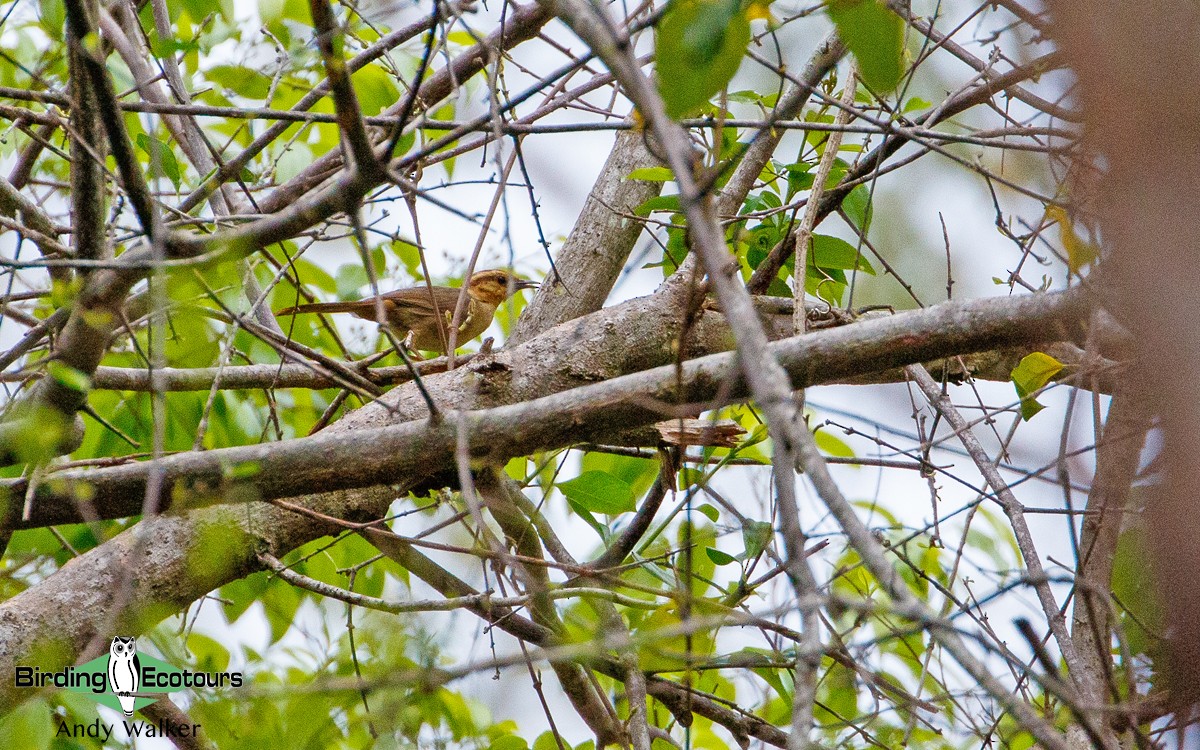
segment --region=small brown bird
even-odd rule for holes
[[[404,338],[406,346],[419,350],[443,353],[450,338],[451,324],[461,289],[438,286],[418,286],[391,291],[380,295],[386,320],[394,333]],[[474,272],[467,285],[467,304],[455,338],[458,345],[482,335],[491,323],[497,307],[518,290],[538,287],[537,282],[521,279],[506,270],[495,269]],[[277,316],[311,312],[324,313],[349,312],[360,318],[373,321],[377,319],[376,297],[370,297],[355,301],[305,304],[277,311]]]

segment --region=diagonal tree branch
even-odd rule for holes
[[[96,25],[83,0],[64,0],[68,25],[88,84],[94,94],[98,112],[123,184],[145,233],[153,242],[159,234],[159,220],[151,193],[136,157],[118,104],[114,86],[97,49],[88,48],[89,38],[95,31]]]
[[[68,33],[68,62],[70,73],[69,87],[72,104],[69,119],[71,130],[70,152],[71,160],[72,243],[78,257],[97,260],[111,257],[112,253],[107,241],[105,222],[105,188],[103,159],[107,151],[103,138],[103,127],[100,121],[96,89],[90,84],[82,41],[73,28]],[[89,3],[93,13],[99,10],[94,3]]]
[[[590,192],[572,231],[556,257],[556,272],[543,284],[521,316],[508,345],[518,344],[553,326],[599,309],[606,299],[642,231],[641,223],[629,218],[642,203],[660,194],[662,182],[629,180],[628,176],[636,169],[653,165],[655,161],[645,147],[643,135],[635,132],[625,132],[618,135],[607,160]]]
[[[361,110],[342,51],[344,42],[329,0],[309,0],[309,7],[317,37],[317,41],[333,97],[339,127],[353,161],[352,166],[359,173],[370,179],[383,180],[383,171],[372,150],[372,146],[362,118]]]

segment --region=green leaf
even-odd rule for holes
[[[748,14],[741,6],[741,0],[672,0],[658,26],[656,36],[656,66],[659,91],[663,98],[669,116],[680,120],[700,110],[712,96],[724,88],[736,72],[750,42],[750,27]]]
[[[309,9],[304,0],[259,0],[258,7],[260,17],[265,25],[277,36],[281,36],[286,40],[291,38],[283,21],[292,21],[307,26],[311,26],[311,18]]]
[[[335,279],[323,268],[304,258],[298,258],[293,262],[304,284],[321,290],[328,293],[336,293],[337,287]],[[295,297],[294,287],[290,287],[287,293],[279,297],[281,305],[292,305],[300,303]]]
[[[197,668],[204,671],[216,672],[225,671],[228,667],[230,660],[230,655],[228,649],[211,637],[198,633],[193,632],[187,638],[187,648],[195,658],[195,663]]]
[[[554,733],[550,731],[546,731],[537,737],[532,746],[533,750],[559,750],[560,747]],[[570,748],[569,744],[564,743],[566,747]]]
[[[839,663],[832,663],[821,680],[818,714],[824,713],[823,708],[829,711],[829,721],[847,722],[859,717],[857,675],[854,671]]]
[[[806,292],[835,306],[840,305],[848,284],[843,272],[836,269],[829,269],[824,273],[810,266],[805,282]],[[769,289],[768,293],[778,296],[791,296],[782,292],[776,293]],[[772,285],[777,283],[786,290],[787,285],[776,278]]]
[[[758,556],[772,540],[774,533],[773,527],[769,522],[755,521],[748,521],[743,527],[742,532],[745,549],[743,559],[752,559]]]
[[[679,484],[678,489],[682,491],[695,485],[699,484],[704,480],[706,473],[704,470],[686,466],[680,469],[679,474]]]
[[[868,87],[880,92],[891,92],[899,83],[904,71],[903,21],[880,0],[827,0],[826,7],[830,17],[836,26],[841,40],[858,60],[860,75]]]
[[[732,102],[758,105],[769,108],[774,107],[778,99],[778,92],[774,92],[767,94],[762,93],[752,90],[744,90],[736,92],[731,92],[727,95],[727,99]]]
[[[65,16],[65,7],[62,0],[39,0],[39,14],[41,25],[52,37],[61,39],[64,34]]]
[[[814,438],[817,446],[825,453],[831,456],[846,458],[853,458],[855,455],[853,449],[844,441],[826,429],[815,431]]]
[[[1022,417],[1026,422],[1044,408],[1031,395],[1043,387],[1058,373],[1062,370],[1064,365],[1054,358],[1041,352],[1033,352],[1022,359],[1020,363],[1012,370],[1011,378],[1021,402]]]
[[[788,188],[787,196],[789,201],[797,192],[810,189],[814,182],[815,176],[812,172],[812,165],[804,162],[786,165],[785,168],[787,174]]]
[[[512,734],[499,737],[489,745],[489,750],[526,750],[528,746],[527,742],[522,738]]]
[[[1163,656],[1163,643],[1159,635],[1164,632],[1165,618],[1163,604],[1146,563],[1150,551],[1145,528],[1135,525],[1120,535],[1113,561],[1112,576],[1112,591],[1121,607],[1120,616],[1129,645],[1134,656],[1149,656],[1152,662],[1158,662]],[[1152,503],[1161,489],[1157,484],[1133,488],[1130,492],[1143,492],[1151,496],[1144,500]]]
[[[149,164],[153,166],[156,159],[163,175],[167,177],[178,190],[180,186],[182,177],[181,168],[171,149],[168,145],[150,137],[144,133],[139,133],[136,138],[138,147],[146,154],[149,160]]]
[[[860,232],[865,234],[869,230],[873,213],[871,203],[870,191],[866,184],[857,186],[850,191],[842,202],[842,208],[846,215]]]
[[[149,44],[151,52],[157,57],[170,57],[182,52],[196,52],[200,50],[199,44],[191,40],[183,40],[172,38],[162,39],[152,29],[149,35]]]
[[[627,482],[605,472],[595,471],[587,471],[568,481],[555,485],[567,498],[581,507],[591,512],[607,514],[617,514],[634,510],[634,495],[630,486]]]
[[[388,73],[378,65],[368,65],[352,74],[352,82],[359,100],[361,111],[364,116],[373,116],[378,114],[384,109],[398,100],[399,96],[399,90]]]
[[[727,565],[736,562],[736,558],[716,548],[708,547],[704,549],[708,557],[715,565],[720,566]]]
[[[91,380],[88,374],[67,365],[55,359],[47,364],[47,374],[57,382],[73,390],[86,393],[91,389]]]
[[[680,209],[679,195],[668,195],[666,196],[658,196],[651,198],[644,202],[635,209],[634,213],[639,216],[645,217],[656,211],[667,211],[678,212]]]
[[[233,15],[232,0],[221,0],[217,2],[210,0],[181,0],[181,5],[197,23],[213,12],[225,19],[231,19]]]
[[[810,254],[809,258],[810,264],[823,269],[858,270],[871,275],[876,275],[874,269],[858,249],[846,241],[836,237],[825,235],[813,235],[811,242]]]
[[[361,264],[349,263],[341,266],[337,269],[335,276],[338,294],[342,299],[351,299],[363,296],[358,292],[369,283],[369,277]]]
[[[580,467],[580,474],[597,471],[611,475],[628,484],[635,496],[640,495],[650,488],[659,473],[660,465],[658,461],[654,460],[618,455],[596,451],[590,451],[584,454]]]
[[[395,240],[388,245],[396,257],[400,260],[411,277],[418,278],[420,275],[420,251],[416,246],[409,242],[402,240]]]
[[[270,89],[271,79],[260,72],[244,66],[224,65],[216,65],[204,72],[210,81],[241,96],[251,99],[261,99],[265,98]]]

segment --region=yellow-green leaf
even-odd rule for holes
[[[1060,241],[1068,256],[1068,266],[1071,273],[1077,274],[1099,257],[1099,248],[1093,243],[1081,237],[1075,229],[1073,221],[1064,209],[1058,206],[1051,206],[1046,209],[1046,217],[1059,223],[1060,233]]]
[[[367,65],[352,75],[352,81],[357,94],[363,116],[375,116],[399,99],[399,90],[388,73],[378,65]]]
[[[814,438],[818,447],[827,455],[843,458],[855,458],[854,450],[842,439],[828,430],[819,430],[814,433]]]
[[[880,0],[827,0],[826,7],[831,19],[836,25],[841,40],[854,55],[858,62],[860,76],[866,85],[879,92],[890,92],[896,88],[904,72],[903,21]]]
[[[47,366],[47,374],[61,384],[75,391],[86,393],[91,389],[91,379],[88,374],[58,361],[50,361]]]
[[[680,119],[693,114],[707,103],[712,96],[723,89],[736,73],[750,41],[749,17],[740,0],[672,0],[658,25],[656,37],[656,66],[659,90],[671,118]]]
[[[745,550],[743,559],[752,559],[758,556],[770,543],[774,535],[774,528],[769,522],[757,521],[748,521],[743,525],[742,533]]]
[[[1024,357],[1011,374],[1011,378],[1021,402],[1022,418],[1027,421],[1044,408],[1031,395],[1043,387],[1057,374],[1063,369],[1064,365],[1054,358],[1041,352],[1034,352]]]
[[[664,167],[646,167],[633,170],[627,177],[628,180],[658,182],[667,182],[674,179],[674,175],[671,169]]]
[[[634,496],[630,485],[625,481],[608,473],[599,471],[587,471],[573,479],[556,485],[559,490],[573,503],[591,512],[609,514],[617,514],[634,510]]]

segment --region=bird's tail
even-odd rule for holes
[[[303,313],[325,313],[352,312],[362,308],[361,302],[337,302],[315,303],[306,304],[290,307],[276,311],[275,315],[291,315]]]

